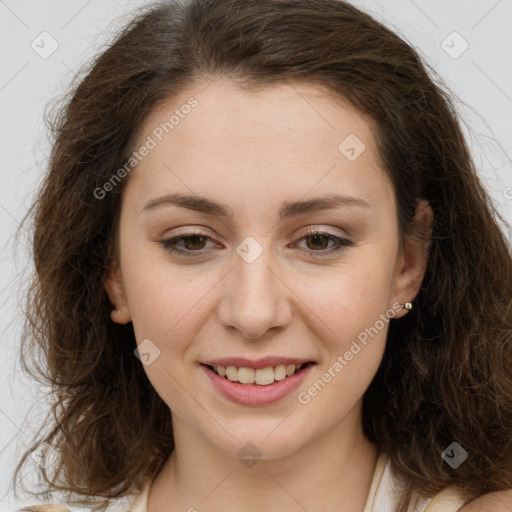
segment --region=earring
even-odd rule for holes
[[[413,307],[412,304],[413,303],[407,302],[403,304],[401,304],[399,305],[403,308],[401,309],[412,310]]]

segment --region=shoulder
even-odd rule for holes
[[[512,489],[496,492],[486,494],[475,499],[461,507],[458,512],[487,512],[491,510],[494,512],[510,512],[512,509]]]
[[[144,478],[142,489],[138,492],[131,495],[126,498],[126,503],[125,508],[112,508],[112,511],[110,508],[105,512],[147,512],[147,504],[150,487],[152,482],[150,478]]]
[[[399,477],[393,471],[390,460],[387,454],[381,453],[378,458],[367,501],[363,512],[387,512],[390,510],[397,510],[401,494],[405,488]],[[407,512],[458,512],[465,502],[458,488],[451,486],[445,488],[434,496],[428,497],[422,497],[416,493],[412,493],[410,506]],[[467,510],[462,512],[477,512]]]
[[[423,498],[414,493],[408,512],[490,512],[512,512],[512,489],[504,491],[488,493],[467,503],[458,488],[454,486],[449,486],[442,490],[434,496],[429,498]],[[390,510],[396,510],[400,493],[403,488],[399,479],[392,469],[388,455],[382,453],[379,456],[373,478],[370,491],[364,512],[386,512]]]
[[[69,509],[65,507],[60,505],[50,504],[46,504],[42,505],[28,506],[18,510],[15,512],[69,512]]]
[[[147,499],[151,483],[151,479],[145,479],[141,490],[111,501],[109,506],[102,510],[102,512],[146,512]],[[29,506],[18,510],[15,512],[87,512],[87,510],[83,508],[77,509],[67,506],[52,504],[45,504],[41,505]]]

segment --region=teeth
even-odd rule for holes
[[[225,370],[226,370],[226,376],[230,381],[234,381],[238,380],[238,370],[236,367],[232,366],[228,366]]]
[[[256,373],[254,369],[245,367],[243,367],[238,369],[238,380],[240,383],[247,384],[253,384],[255,380],[255,373]]]
[[[275,367],[269,367],[256,370],[252,368],[244,367],[239,368],[232,366],[225,367],[221,366],[216,366],[212,368],[219,376],[224,377],[233,382],[239,382],[243,384],[248,384],[269,385],[293,375],[297,371],[305,365],[292,365],[279,365]]]
[[[274,381],[274,371],[272,367],[268,367],[263,369],[257,369],[255,372],[255,380],[256,384],[261,385],[271,385]]]
[[[284,365],[279,365],[274,368],[274,377],[276,381],[278,381],[282,380],[287,376],[286,371],[286,366]]]

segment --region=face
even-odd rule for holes
[[[217,80],[209,85],[200,83],[151,114],[140,131],[137,147],[152,146],[127,179],[122,201],[119,237],[119,263],[113,266],[104,284],[115,308],[112,319],[120,323],[132,322],[147,376],[176,419],[221,451],[233,455],[248,441],[270,459],[290,454],[342,425],[353,430],[361,427],[360,409],[362,397],[381,363],[390,319],[405,314],[396,304],[412,301],[418,292],[425,266],[426,248],[408,241],[400,247],[394,191],[379,160],[370,122],[350,105],[317,86],[304,84],[278,85],[247,93],[226,81]],[[225,378],[214,374],[207,365],[233,367]],[[286,365],[310,363],[286,379]],[[419,215],[428,218],[429,206],[420,203]],[[175,114],[173,125],[166,133],[161,126]]]

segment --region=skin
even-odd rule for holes
[[[478,498],[466,504],[460,508],[458,512],[486,512],[490,511],[495,512],[508,512],[512,511],[512,489],[510,490],[489,493]]]
[[[381,166],[370,121],[338,97],[335,101],[324,89],[309,84],[277,85],[246,93],[228,81],[218,79],[210,84],[200,82],[150,115],[139,133],[138,148],[152,131],[193,95],[199,103],[137,166],[128,179],[122,200],[119,237],[119,256],[104,282],[113,306],[112,320],[121,324],[132,321],[138,344],[148,338],[161,352],[145,370],[153,386],[171,410],[176,448],[151,487],[147,512],[188,510],[299,511],[363,511],[379,449],[362,434],[361,400],[379,366],[385,346],[388,322],[306,406],[298,402],[297,393],[306,390],[346,352],[364,329],[374,325],[395,303],[412,302],[419,290],[425,271],[428,246],[407,238],[400,246],[394,190]],[[253,407],[236,404],[217,393],[199,367],[200,361],[236,355],[254,359],[271,355],[304,358],[317,362],[298,391],[275,404]],[[362,198],[370,207],[346,206],[279,221],[278,212],[283,202],[309,199],[333,193]],[[206,196],[230,207],[233,217],[222,218],[168,204],[143,211],[148,201],[172,192]],[[203,252],[203,256],[191,257],[172,255],[159,241],[182,233],[185,227],[211,239],[177,243],[182,250]],[[336,246],[336,240],[303,238],[307,227],[353,241],[353,245],[327,256],[309,255],[308,251],[326,254]],[[367,148],[352,162],[337,147],[350,134],[355,134]],[[254,238],[264,251],[249,264],[235,250],[248,235]],[[260,451],[260,458],[249,468],[236,455],[249,442]],[[417,209],[417,221],[429,227],[432,222],[432,209],[422,200]],[[408,312],[402,309],[393,317],[397,320]]]

